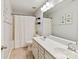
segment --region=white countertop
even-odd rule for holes
[[[52,55],[57,59],[68,59],[66,58],[73,59],[77,59],[77,53],[76,53],[72,51],[68,50],[66,45],[63,45],[63,44],[56,41],[52,40],[48,38],[44,39],[46,40],[42,39],[42,36],[40,36],[32,38],[37,42],[45,49]]]

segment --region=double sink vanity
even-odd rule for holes
[[[65,40],[65,39],[53,36],[44,37],[42,36],[36,36],[38,37],[33,37],[33,40],[32,51],[35,58],[36,59],[78,59],[77,52],[71,51],[73,50],[68,49],[68,45],[66,44],[70,43],[74,43],[76,42]]]

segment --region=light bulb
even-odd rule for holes
[[[49,6],[51,4],[48,2],[46,2],[46,6]]]

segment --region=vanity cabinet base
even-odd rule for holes
[[[33,56],[34,54],[35,59],[56,59],[52,56],[41,46],[34,40],[33,41],[32,50]]]

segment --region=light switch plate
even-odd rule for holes
[[[71,24],[72,22],[72,13],[67,13],[65,14],[66,18],[66,24]]]

